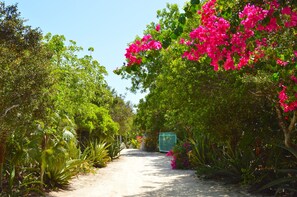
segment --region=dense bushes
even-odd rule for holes
[[[166,156],[172,156],[171,165],[172,169],[189,169],[192,167],[192,163],[190,161],[190,153],[192,148],[190,143],[188,142],[179,142],[178,144],[174,146],[174,148],[167,153]]]
[[[110,160],[119,157],[121,136],[126,136],[131,128],[133,116],[132,106],[110,89],[103,78],[107,73],[104,67],[90,55],[83,55],[83,48],[76,45],[75,41],[67,41],[64,36],[47,34],[43,36],[40,30],[25,25],[16,5],[7,6],[1,1],[0,6],[0,39],[1,43],[0,50],[1,56],[0,93],[1,100],[0,107],[0,190],[1,196],[25,196],[34,193],[41,196],[45,190],[66,186],[71,178],[80,173],[94,172],[94,167],[105,167]],[[88,52],[94,51],[93,47],[89,47]]]
[[[297,166],[296,131],[297,114],[296,109],[296,15],[296,1],[236,1],[228,2],[221,0],[209,0],[202,3],[195,1],[188,2],[181,13],[176,5],[167,5],[167,8],[157,12],[158,22],[149,25],[143,34],[162,45],[162,49],[139,50],[134,44],[140,41],[138,37],[130,46],[136,47],[134,56],[140,60],[134,65],[130,55],[126,58],[129,66],[124,66],[114,72],[132,80],[132,90],[138,89],[142,91],[149,90],[149,94],[139,104],[135,122],[140,130],[156,138],[160,131],[174,131],[180,140],[191,142],[191,152],[184,151],[179,143],[172,151],[174,168],[184,168],[182,163],[189,158],[191,167],[197,170],[197,174],[202,177],[218,179],[249,186],[252,191],[262,191],[270,193],[283,193],[282,195],[296,195],[296,175],[295,170]]]

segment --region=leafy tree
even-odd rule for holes
[[[60,114],[64,114],[74,121],[77,126],[77,133],[81,144],[84,138],[86,137],[91,141],[91,137],[89,134],[97,132],[100,137],[100,132],[105,136],[109,135],[107,130],[110,129],[110,136],[117,132],[117,125],[109,125],[114,124],[108,113],[108,103],[110,103],[112,99],[111,95],[105,82],[104,77],[107,73],[104,67],[99,64],[91,55],[86,55],[82,57],[78,57],[78,53],[82,52],[83,48],[76,45],[75,41],[70,40],[68,47],[65,42],[66,40],[64,36],[47,34],[45,37],[46,45],[53,53],[52,63],[53,63],[55,69],[53,74],[55,75],[57,81],[53,89],[52,99],[54,103],[54,110]],[[95,50],[91,47],[87,50],[91,53]],[[83,138],[83,134],[88,135]]]
[[[21,18],[16,5],[7,6],[2,2],[0,2],[0,18],[1,22],[0,39],[1,44],[0,49],[1,56],[0,61],[1,66],[0,81],[0,97],[1,101],[0,106],[0,142],[0,172],[2,176],[2,169],[5,155],[6,145],[6,141],[13,131],[17,130],[17,128],[24,124],[31,125],[34,119],[40,118],[44,115],[43,111],[40,107],[44,99],[44,89],[50,86],[52,81],[49,77],[50,70],[50,62],[51,54],[42,46],[42,35],[39,29],[34,29],[29,26],[24,25],[24,20]],[[0,187],[2,187],[2,179],[0,176]]]
[[[132,130],[134,116],[133,107],[129,101],[127,102],[124,101],[124,97],[120,95],[118,96],[116,92],[114,91],[112,91],[113,95],[113,99],[112,103],[110,107],[110,114],[113,120],[114,121],[119,124],[119,129],[118,133],[120,136],[121,137],[125,137],[125,142],[127,143],[130,133]]]
[[[263,1],[247,3],[240,2],[228,4],[222,1],[217,1],[213,0],[207,2],[202,8],[201,13],[201,24],[190,33],[190,41],[191,45],[189,50],[185,52],[183,56],[195,61],[205,61],[205,57],[215,69],[213,70],[244,70],[257,78],[262,77],[257,74],[262,74],[270,76],[265,84],[270,86],[264,88],[260,93],[271,101],[275,108],[278,119],[279,125],[283,132],[284,136],[284,143],[289,150],[297,157],[297,150],[294,141],[295,137],[292,135],[296,121],[295,108],[295,98],[290,94],[294,94],[295,78],[294,72],[295,68],[296,51],[296,21],[297,15],[294,1],[281,2],[275,1],[269,2],[268,4]],[[279,85],[282,90],[277,90]],[[285,117],[290,117],[288,122]]]
[[[139,60],[133,65],[130,56],[126,56],[129,65],[114,72],[132,79],[132,90],[139,89],[150,92],[139,104],[135,122],[144,133],[148,132],[157,136],[153,128],[176,131],[180,140],[184,138],[193,142],[194,150],[192,155],[198,163],[204,160],[210,160],[202,165],[197,166],[200,172],[209,171],[216,176],[215,169],[219,169],[233,175],[245,183],[262,183],[270,179],[276,172],[267,172],[262,169],[292,168],[292,155],[278,149],[275,145],[281,142],[279,131],[283,131],[286,149],[291,151],[296,156],[296,136],[294,135],[296,119],[296,78],[295,74],[296,54],[296,1],[231,1],[211,0],[201,4],[197,1],[190,1],[184,8],[185,13],[173,15],[170,5],[161,17],[158,24],[153,23],[146,28],[144,38],[137,38],[127,49],[135,48],[134,56]],[[141,45],[134,44],[142,41],[149,34],[153,43],[162,43],[162,48],[146,48]],[[264,180],[264,176],[271,177]],[[294,186],[294,181],[289,184]],[[256,173],[260,165],[261,169]]]
[[[178,19],[171,14],[171,18],[166,18],[164,14],[160,20],[160,30],[154,29],[154,25],[150,26],[146,32],[147,35],[151,35],[156,42],[160,40],[164,49],[158,50],[148,50],[137,54],[141,61],[142,65],[131,65],[126,68],[119,69],[116,73],[122,74],[125,70],[129,74],[123,74],[124,77],[128,75],[132,78],[133,87],[138,87],[137,85],[142,84],[144,89],[149,88],[150,92],[155,88],[159,77],[162,76],[164,65],[169,63],[164,61],[164,51],[174,48],[178,52],[185,58],[195,61],[200,65],[212,65],[215,71],[242,69],[235,78],[252,81],[263,89],[254,94],[255,101],[259,99],[255,97],[261,95],[268,99],[275,108],[278,119],[279,125],[284,134],[285,140],[285,145],[296,155],[293,133],[296,120],[295,116],[294,85],[296,81],[294,73],[294,63],[296,58],[295,45],[296,8],[294,6],[294,1],[282,2],[273,1],[268,4],[260,1],[229,2],[212,0],[207,2],[201,7],[198,2],[192,1],[186,5],[184,14],[180,14]],[[166,37],[171,40],[169,46],[164,41]],[[197,14],[193,14],[195,10],[202,8]],[[177,42],[183,44],[178,47]],[[168,29],[172,31],[168,34]],[[277,87],[282,86],[281,90]],[[179,38],[181,36],[187,39]],[[127,60],[130,61],[129,56]]]

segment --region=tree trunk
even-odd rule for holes
[[[287,124],[286,123],[283,116],[282,111],[279,106],[277,106],[275,107],[278,119],[278,121],[279,125],[282,130],[284,134],[284,143],[285,145],[292,154],[297,158],[297,145],[292,142],[292,134],[297,120],[297,116],[296,111],[293,112],[293,116],[290,120],[290,124],[289,125]]]
[[[6,146],[6,142],[8,134],[6,131],[0,131],[0,192],[2,192],[3,180],[3,168],[5,160]]]
[[[42,184],[42,188],[43,186],[44,180],[44,176],[46,165],[45,150],[46,152],[48,140],[48,136],[45,134],[44,134],[41,145],[41,154],[40,169],[40,180]]]

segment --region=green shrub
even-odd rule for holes
[[[192,149],[189,154],[189,157],[190,161],[194,168],[200,168],[200,167],[212,164],[217,159],[219,155],[217,155],[218,153],[217,146],[214,142],[210,137],[209,135],[202,135],[198,137],[200,138],[194,139],[189,139],[190,143],[191,143]]]
[[[117,141],[113,141],[115,142],[110,143],[108,147],[108,152],[109,156],[111,159],[115,159],[119,157],[120,155],[120,153],[122,149],[120,145]]]
[[[79,168],[79,172],[82,173],[91,173],[89,172],[93,173],[95,172],[94,169],[94,165],[93,161],[90,157],[90,155],[89,157],[91,151],[90,147],[88,147],[84,149],[84,151],[79,153],[78,159],[81,161],[77,167]]]
[[[97,142],[93,142],[95,143],[90,143],[90,150],[89,157],[88,157],[93,163],[94,167],[100,167],[98,168],[105,167],[106,167],[107,164],[111,159],[109,155],[108,150],[109,145],[106,144],[108,143],[103,142],[99,143]]]
[[[145,150],[151,152],[158,151],[158,135],[156,135],[152,133],[149,133],[143,138],[144,142],[144,146]]]
[[[276,176],[269,182],[257,190],[260,191],[264,191],[268,189],[268,190],[276,192],[273,194],[276,196],[296,196],[297,194],[297,170],[295,169],[280,169],[275,171]]]
[[[65,161],[65,163],[61,164],[62,163],[57,163],[57,165],[48,165],[45,171],[44,182],[48,188],[59,188],[67,186],[72,178],[79,173],[79,168],[76,167],[81,163],[81,160],[67,160],[69,161]]]
[[[172,169],[187,169],[191,168],[191,164],[189,158],[189,153],[191,150],[191,145],[189,142],[185,141],[186,142],[181,142],[175,145],[172,150],[167,153],[166,155],[168,156],[172,156],[171,165]]]

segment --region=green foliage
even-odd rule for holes
[[[116,159],[120,157],[120,153],[123,149],[123,147],[121,147],[120,143],[116,141],[112,142],[109,146],[108,144],[108,154],[111,159],[111,160]]]
[[[79,140],[81,145],[83,145],[92,139],[96,140],[104,139],[112,141],[112,140],[117,133],[119,128],[118,124],[112,120],[108,110],[102,107],[98,107],[98,106],[93,104],[89,104],[86,108],[81,111],[76,117],[76,122],[78,127],[77,131],[78,137]]]
[[[153,132],[149,132],[145,134],[143,139],[144,141],[144,150],[151,152],[158,151],[158,132],[156,131],[151,131]]]
[[[131,128],[133,112],[130,104],[110,90],[104,79],[107,73],[104,67],[90,55],[95,51],[91,46],[88,50],[88,55],[83,55],[83,48],[78,46],[74,40],[67,41],[64,35],[54,35],[48,34],[43,37],[40,30],[24,25],[25,20],[21,18],[16,5],[7,6],[1,1],[0,6],[0,39],[1,43],[0,52],[1,56],[0,61],[1,66],[0,81],[0,166],[0,191],[4,194],[20,196],[35,194],[41,196],[45,188],[64,187],[75,174],[93,172],[93,166],[105,166],[110,157],[114,158],[119,156],[119,147],[113,144],[118,134],[127,135]],[[93,140],[107,140],[106,144],[87,144]]]
[[[52,94],[55,104],[55,109],[68,114],[69,116],[73,116],[81,111],[86,109],[86,106],[94,101],[100,102],[100,97],[96,96],[105,90],[106,86],[103,76],[107,74],[104,67],[100,65],[98,61],[94,60],[91,55],[86,55],[80,58],[77,54],[82,52],[83,48],[76,45],[75,41],[70,40],[68,46],[65,44],[66,40],[64,36],[47,34],[44,38],[46,47],[53,53],[52,63],[54,67],[53,75],[56,81],[54,88],[56,94]]]
[[[131,139],[131,144],[132,148],[139,149],[140,147],[140,145],[138,141],[136,140],[138,139]]]
[[[43,181],[47,187],[51,188],[62,187],[66,186],[71,178],[78,173],[76,165],[79,160],[71,159],[67,149],[74,146],[70,146],[68,147],[65,141],[61,139],[57,141],[54,139],[49,139],[46,148],[42,151],[40,163],[41,167],[41,173],[43,173]]]
[[[215,143],[213,139],[211,139],[210,135],[202,135],[198,137],[200,138],[194,139],[196,140],[192,139],[189,140],[191,144],[192,148],[192,150],[189,154],[190,163],[197,169],[202,166],[206,166],[211,164],[216,160],[219,153],[218,152],[216,149],[216,147]]]
[[[173,169],[190,169],[192,165],[190,161],[189,153],[190,153],[192,148],[190,143],[186,141],[181,141],[174,146],[172,150],[173,158],[171,162],[171,165]]]
[[[110,114],[113,120],[119,124],[119,129],[118,134],[126,137],[132,129],[133,119],[134,118],[133,107],[131,103],[129,101],[127,102],[124,101],[124,97],[120,96],[117,95],[115,91],[113,91],[113,100],[111,104],[110,110]]]
[[[297,194],[297,189],[296,191],[297,185],[297,170],[295,169],[280,169],[276,171],[277,177],[277,178],[266,184],[257,190],[260,191],[266,190],[268,189],[272,190],[273,188],[276,192],[275,193],[275,195],[284,196],[293,196]]]
[[[192,150],[190,153],[190,161],[192,165],[194,165],[198,175],[203,178],[220,179],[230,183],[240,183],[243,185],[248,186],[251,192],[263,192],[269,194],[282,191],[287,194],[291,192],[292,194],[296,183],[295,170],[277,170],[278,166],[297,166],[293,159],[290,163],[287,158],[292,158],[292,155],[282,151],[279,147],[266,145],[252,149],[247,147],[244,139],[240,143],[234,150],[228,142],[218,144],[217,140],[208,136],[201,136],[191,140],[192,146]],[[244,138],[248,138],[248,136],[242,136]],[[248,143],[250,147],[252,143]],[[286,164],[282,162],[286,160]]]
[[[8,139],[14,131],[22,131],[19,129],[25,125],[31,127],[34,119],[45,117],[44,111],[39,107],[45,103],[44,101],[45,89],[51,86],[51,81],[49,73],[51,72],[50,60],[51,56],[41,43],[42,35],[38,29],[34,29],[29,26],[24,25],[24,21],[17,10],[17,6],[6,6],[4,2],[0,2],[0,18],[1,22],[0,26],[0,40],[1,44],[0,49],[0,63],[1,67],[0,80],[0,139],[1,143],[0,148],[0,193],[2,189],[2,177],[5,165],[4,165],[6,153],[6,143]]]
[[[100,167],[98,168],[106,167],[107,164],[111,159],[109,155],[108,150],[109,145],[105,142],[100,142],[94,141],[96,142],[90,143],[90,152],[88,156],[89,160],[91,160],[93,163],[94,167]]]
[[[67,186],[72,178],[79,173],[79,169],[76,167],[82,162],[79,160],[68,160],[63,162],[59,161],[56,165],[51,164],[46,166],[44,181],[47,187],[52,188],[59,188]],[[62,158],[56,158],[60,160]]]

